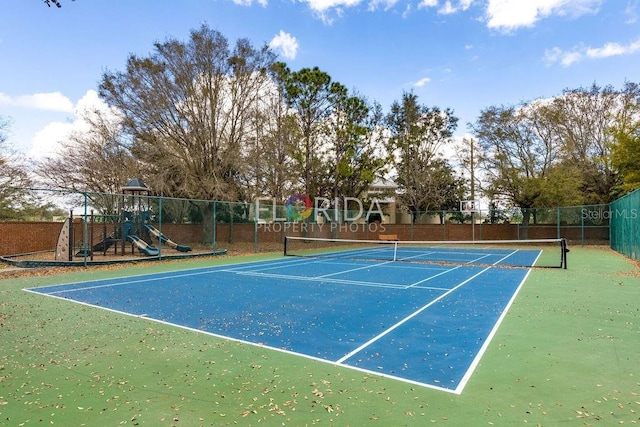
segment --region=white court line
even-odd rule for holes
[[[234,266],[251,267],[256,264],[276,262],[280,263],[291,262],[298,259],[293,259],[289,261],[264,260],[248,261],[240,263],[223,264],[203,267],[191,268],[180,270],[175,270],[163,271],[152,273],[143,273],[132,275],[87,280],[80,282],[71,282],[26,288],[22,289],[27,291],[38,289],[35,293],[44,294],[48,294],[41,291],[50,288],[79,285],[78,284],[98,283],[111,282],[126,279],[128,280],[122,284],[135,283],[138,281],[132,281],[133,278],[148,278],[140,281],[162,279],[169,279],[175,277],[184,277],[190,275],[204,274],[223,271],[229,267]],[[111,283],[108,285],[116,285],[121,283]],[[159,276],[157,277],[149,278],[149,276]],[[97,285],[94,287],[99,287],[102,285]]]
[[[303,276],[280,274],[261,273],[264,269],[260,269],[256,271],[251,271],[245,272],[235,271],[236,273],[257,276],[261,276],[273,278],[294,279],[308,281],[322,281],[332,283],[346,284],[368,286],[375,286],[395,288],[406,289],[410,288],[456,269],[458,267],[441,272],[421,281],[410,284],[394,284],[375,282],[355,281],[344,279],[333,279],[325,280],[329,277],[370,268],[382,267],[391,264],[395,265],[395,261],[385,261],[379,263],[369,264],[355,268],[340,271],[318,276]],[[421,289],[428,289],[445,291],[450,288],[432,287],[424,287]]]
[[[162,280],[195,276],[213,273],[217,271],[206,271],[202,272],[194,272],[186,274],[172,275],[163,275],[159,277],[147,278],[148,279],[130,280],[121,282],[90,286],[70,288],[51,292],[40,292],[36,290],[40,288],[33,288],[29,289],[41,294],[51,295],[62,294],[69,292],[81,291],[95,289],[113,287],[122,286],[132,284],[150,282]],[[75,284],[73,283],[66,285],[55,285],[58,286],[70,286]],[[110,279],[108,280],[118,280],[116,279]]]
[[[418,382],[405,378],[395,376],[353,366],[343,364],[344,360],[356,353],[353,352],[335,362],[306,354],[285,350],[280,348],[234,338],[219,334],[203,331],[202,330],[148,317],[147,313],[137,314],[125,312],[75,300],[69,300],[62,297],[40,292],[36,289],[41,289],[46,287],[23,289],[28,292],[40,295],[50,296],[83,305],[97,308],[133,317],[141,318],[170,326],[218,337],[228,340],[239,342],[258,347],[295,355],[309,359],[366,373],[382,377],[390,378],[410,384],[421,386],[428,388],[451,393],[460,394],[489,343],[499,324],[509,307],[504,310],[499,322],[495,325],[494,329],[476,357],[473,364],[455,390],[431,384]],[[217,266],[185,270],[188,274],[171,275],[176,272],[154,273],[159,276],[148,280],[131,280],[122,284],[143,282],[155,280],[179,277],[185,277],[218,272],[223,268],[230,265]],[[427,305],[432,305],[490,268],[488,267],[466,280]],[[117,276],[116,278],[95,280],[90,282],[110,280],[118,280]],[[50,285],[51,286],[58,286],[73,285],[73,283]],[[149,276],[149,274],[134,276],[128,278]],[[440,274],[445,274],[456,269],[450,269]],[[510,306],[516,296],[514,295],[509,303]],[[243,267],[252,267],[247,265],[248,263],[242,263]],[[237,270],[235,271],[239,274],[248,274]],[[262,263],[270,261],[250,262],[252,263]],[[426,306],[420,309],[420,312],[428,307]],[[413,313],[408,319],[419,313]],[[111,285],[119,285],[122,283],[115,283]],[[525,278],[520,285],[527,279]],[[391,329],[384,333],[390,332]],[[392,327],[395,328],[400,325]]]
[[[487,338],[478,352],[472,362],[455,389],[453,393],[461,394],[463,390],[487,349],[513,303],[532,270],[529,269],[511,297],[489,334]]]
[[[336,361],[336,363],[342,363],[375,342],[410,320],[437,302],[441,300],[475,278],[493,267],[486,267],[486,268],[462,282],[453,288],[450,289],[414,312],[397,323],[358,347]]]
[[[454,252],[430,251],[432,252],[423,252],[413,256],[404,257],[400,259],[401,261],[418,258],[435,254],[439,254],[446,255],[447,258],[451,258],[452,255],[478,255],[478,253]],[[484,258],[495,255],[496,254],[487,253],[489,254],[484,254],[472,260],[468,261],[460,260],[455,262],[463,262],[469,264],[476,262]],[[432,261],[436,261],[428,258],[423,261],[427,262]]]
[[[163,280],[188,277],[228,271],[235,272],[243,268],[255,267],[255,263],[242,264],[239,269],[227,269],[228,265],[224,265],[187,270],[185,273],[175,274],[175,271],[146,274],[132,276],[141,278],[137,280],[128,280],[96,285],[70,288],[46,293],[52,295],[78,291],[112,287]],[[100,279],[88,283],[111,281],[122,279],[126,279],[127,277],[121,278]],[[57,285],[46,286],[48,287],[72,286],[76,284],[80,284],[85,282],[72,283]],[[276,261],[279,265],[293,262],[294,260],[289,261]],[[267,260],[255,261],[259,263],[271,262]],[[33,288],[34,289],[44,289],[47,287]],[[37,291],[39,293],[45,293]]]
[[[357,280],[323,278],[323,276],[318,277],[312,276],[298,276],[282,274],[278,274],[255,272],[248,271],[246,272],[236,272],[236,274],[258,277],[283,279],[292,280],[298,280],[310,282],[316,282],[323,283],[321,282],[340,284],[387,288],[406,289],[408,285],[400,284],[394,284],[375,282],[368,282]]]
[[[329,360],[314,356],[289,350],[279,347],[270,346],[259,342],[250,341],[221,334],[205,331],[200,329],[149,317],[146,313],[138,314],[113,309],[98,305],[65,298],[49,294],[44,294],[33,290],[33,289],[22,289],[28,292],[42,296],[46,296],[77,304],[84,306],[100,309],[122,315],[141,319],[165,325],[230,341],[244,344],[261,349],[266,349],[277,352],[296,356],[330,365],[366,373],[373,376],[393,379],[401,382],[439,391],[451,393],[456,393],[456,391],[436,385],[427,383],[423,383],[409,379],[353,366],[345,365],[341,365]]]
[[[341,364],[345,361],[380,339],[399,327],[425,310],[437,302],[441,300],[472,280],[489,270],[502,261],[515,253],[515,251],[508,255],[507,255],[479,272],[449,290],[422,307],[384,331],[366,342],[336,361],[336,363]]]
[[[424,279],[414,283],[408,286],[408,288],[415,287],[417,287],[422,283],[426,282],[435,278],[441,276],[457,269],[461,267],[462,266],[456,266],[458,267],[451,268],[445,271],[443,271],[437,274]],[[432,289],[436,289],[434,288],[429,288]]]
[[[234,265],[223,265],[221,271],[232,272],[241,271],[252,267],[255,271],[266,270],[275,268],[279,268],[283,266],[290,265],[294,265],[311,263],[315,263],[320,261],[314,261],[310,258],[293,258],[278,260],[269,260],[257,261],[258,265],[255,263],[246,263]],[[260,269],[261,263],[263,267]]]
[[[459,269],[462,265],[449,269],[440,273],[429,277],[414,283],[408,286],[409,287],[416,287],[422,283],[426,282],[440,276],[448,273],[455,270]],[[483,256],[467,262],[464,264],[468,264],[469,266],[473,266],[473,263],[488,256],[489,255],[485,255]],[[432,289],[436,289],[434,288],[429,288]],[[507,256],[511,256],[511,253],[510,255]]]
[[[374,263],[376,264],[367,265],[356,268],[345,270],[324,275],[320,276],[317,276],[317,278],[323,278],[332,276],[340,274],[347,273],[373,267],[379,267],[388,264],[392,263],[394,261],[384,261],[386,262]]]

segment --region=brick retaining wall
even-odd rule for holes
[[[468,224],[418,224],[414,225],[402,224],[341,224],[333,227],[329,224],[258,224],[257,229],[258,246],[261,243],[277,244],[282,242],[285,235],[291,235],[333,238],[366,239],[378,239],[379,234],[396,234],[400,240],[502,240],[553,238],[557,237],[558,229],[556,225],[532,225],[526,228],[515,224]],[[9,255],[54,250],[63,222],[0,222],[0,255]],[[256,235],[256,225],[252,223],[241,224],[218,224],[216,230],[216,238],[219,248],[224,248],[224,243],[255,243]],[[163,224],[161,230],[167,236],[176,243],[190,245],[201,243],[211,243],[211,237],[205,237],[203,226],[198,224]],[[609,239],[608,228],[569,226],[560,226],[560,235],[579,244],[582,240],[601,244]],[[75,241],[77,246],[82,242],[83,224],[77,219],[74,224]],[[103,239],[103,224],[95,223],[93,227],[93,244]],[[114,233],[114,225],[106,225],[107,234]]]

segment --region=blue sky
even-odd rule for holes
[[[186,41],[190,32],[205,22],[232,41],[246,37],[255,45],[270,44],[292,70],[316,66],[330,74],[333,79],[381,104],[386,112],[394,100],[400,100],[404,91],[414,91],[423,105],[451,108],[460,120],[457,135],[463,136],[482,109],[495,105],[507,105],[559,95],[563,89],[589,86],[594,83],[621,88],[626,80],[640,82],[640,0],[316,0],[148,0],[61,0],[63,8],[46,7],[41,0],[4,0],[0,14],[0,116],[10,120],[9,141],[13,148],[36,158],[49,153],[70,130],[83,128],[77,111],[99,102],[95,92],[104,70],[124,70],[128,54],[146,55],[152,51],[154,42],[171,37]]]

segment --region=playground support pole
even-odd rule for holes
[[[70,210],[70,214],[69,219],[70,217],[69,226],[69,231],[68,236],[69,234],[68,255],[68,261],[72,261],[73,259],[74,241],[74,229],[73,210]]]
[[[87,267],[87,254],[89,241],[88,238],[87,217],[88,213],[88,196],[86,191],[83,193],[84,199],[83,234],[83,240],[82,244],[83,252],[83,258],[84,266]]]

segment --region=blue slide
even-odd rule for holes
[[[144,240],[135,235],[127,235],[127,239],[132,241],[137,247],[140,252],[148,256],[158,256],[160,252],[159,249],[146,243]]]
[[[149,224],[145,224],[146,229],[159,241],[168,245],[174,249],[181,252],[188,252],[192,250],[190,246],[182,245],[175,243],[153,226]]]

